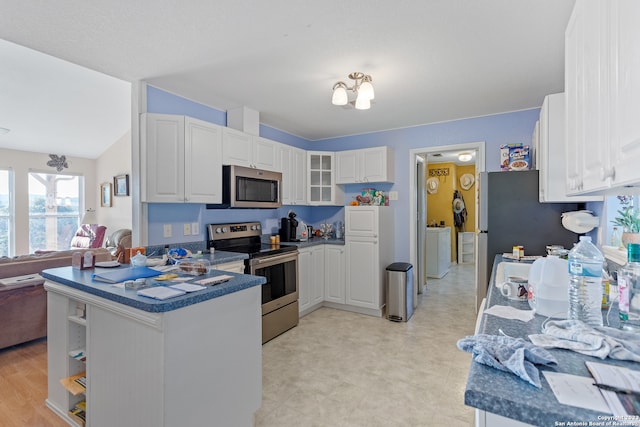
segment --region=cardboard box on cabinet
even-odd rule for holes
[[[519,143],[514,143],[510,144],[504,144],[500,146],[500,155],[501,171],[508,171],[529,170],[531,167],[531,163],[530,146]]]

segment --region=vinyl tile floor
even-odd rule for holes
[[[300,319],[300,325],[263,345],[263,405],[256,414],[255,423],[258,427],[354,426],[473,426],[474,410],[464,405],[464,391],[472,356],[457,349],[456,340],[473,334],[475,322],[475,268],[473,264],[453,265],[448,274],[441,279],[428,279],[426,290],[418,296],[418,306],[409,322],[397,323],[380,318],[327,308],[321,308]]]

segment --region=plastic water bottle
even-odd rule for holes
[[[570,279],[569,290],[569,319],[582,321],[592,326],[603,326],[603,320],[601,308],[602,294],[602,267],[604,260],[603,255],[591,241],[591,236],[580,236],[580,242],[568,253],[568,266]]]
[[[620,328],[628,330],[640,331],[640,244],[629,243],[627,247],[628,253],[628,262],[618,272],[619,308]]]

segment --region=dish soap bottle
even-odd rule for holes
[[[619,310],[620,326],[622,329],[640,331],[640,244],[629,243],[627,248],[628,252],[628,262],[618,272]]]

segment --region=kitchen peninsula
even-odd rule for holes
[[[588,422],[597,423],[610,414],[560,404],[542,373],[545,370],[591,378],[584,361],[591,361],[627,367],[634,370],[640,370],[639,363],[609,359],[604,360],[561,349],[549,349],[559,364],[549,368],[538,365],[542,387],[538,389],[512,374],[472,361],[464,397],[466,405],[476,408],[476,425],[489,427],[504,426],[540,426],[569,425],[559,423],[575,422],[575,425],[589,425]],[[531,321],[525,323],[517,320],[511,320],[480,313],[476,334],[498,335],[502,332],[509,336],[529,340],[528,335],[541,333],[541,326],[546,317],[535,315]],[[486,309],[495,305],[506,305],[525,310],[529,310],[528,301],[512,301],[503,296],[495,285],[497,265],[504,260],[499,254],[495,259],[486,301]],[[611,326],[617,327],[617,322],[612,322]],[[615,318],[611,314],[610,321]]]
[[[138,296],[135,290],[91,280],[94,270],[80,270],[64,267],[43,271],[48,300],[48,391],[47,406],[68,422],[83,425],[81,420],[68,412],[86,398],[86,426],[178,426],[227,425],[250,426],[262,400],[261,287],[266,278],[213,270],[209,275],[227,274],[233,277],[230,281],[163,301]],[[60,380],[83,372],[86,378],[86,391],[75,395],[62,385]]]

